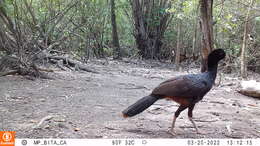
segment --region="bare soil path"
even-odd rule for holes
[[[88,73],[56,71],[57,72],[49,74],[57,79],[53,80],[46,80],[38,79],[35,81],[31,81],[19,76],[8,76],[0,78],[0,130],[13,130],[17,131],[17,137],[22,138],[260,138],[260,100],[258,99],[244,96],[236,92],[238,80],[236,77],[222,75],[221,86],[215,86],[194,109],[194,113],[195,121],[200,129],[206,133],[206,135],[198,135],[187,117],[187,111],[182,112],[176,123],[176,128],[178,135],[174,136],[170,135],[167,131],[170,127],[173,115],[179,104],[170,101],[162,100],[157,102],[147,110],[135,117],[127,119],[122,118],[121,111],[132,103],[151,92],[151,90],[161,82],[171,77],[181,74],[187,74],[187,72],[174,72],[170,64],[162,64],[138,62],[136,61],[130,62],[102,61],[94,61],[88,65],[99,72],[99,74]],[[190,72],[197,72],[195,69]]]

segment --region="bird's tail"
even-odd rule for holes
[[[123,113],[123,117],[125,117],[125,118],[134,116],[140,113],[149,107],[159,99],[161,98],[155,96],[149,95],[150,96],[146,96],[142,98],[135,103],[130,106],[121,113]]]

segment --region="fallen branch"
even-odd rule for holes
[[[254,97],[259,98],[260,98],[260,92],[254,91],[240,90],[237,91],[237,92],[246,96]]]
[[[209,101],[209,103],[222,104],[226,104],[224,102],[216,101]]]
[[[190,126],[184,125],[186,126],[179,126],[179,128],[192,128],[193,130],[194,126]],[[200,125],[196,126],[199,128],[204,128],[206,126]]]
[[[50,69],[37,67],[37,68],[39,71],[50,72],[54,72],[54,70]]]
[[[88,72],[94,73],[98,73],[99,72],[90,69],[86,66],[74,60],[67,57],[61,56],[48,56],[49,59],[60,60],[62,60],[64,65],[65,64],[66,64],[70,66],[75,68],[76,69],[82,70]]]
[[[236,84],[232,82],[231,83],[221,84],[220,87],[228,86],[232,86]]]
[[[240,135],[229,134],[231,135],[228,134],[225,134],[226,137],[231,138],[239,139],[240,137],[240,139],[244,137]]]
[[[143,86],[136,86],[132,87],[126,87],[123,89],[130,89],[128,90],[133,89],[144,89],[149,90],[147,87]]]
[[[255,81],[256,80],[253,80],[249,81],[242,81],[241,84],[242,89],[238,90],[237,92],[244,95],[253,97],[260,98],[260,83]]]
[[[30,80],[31,79],[38,78],[48,79],[52,79],[52,78],[40,71],[51,72],[53,72],[53,70],[41,68],[36,66],[33,62],[21,62],[17,57],[13,56],[4,56],[4,57],[0,59],[0,77],[9,75],[13,75],[18,74],[24,76],[28,76]]]
[[[219,120],[215,119],[217,120],[206,120],[194,119],[194,121],[199,122],[217,122]]]
[[[42,118],[39,123],[35,126],[32,128],[40,128],[40,127],[43,123],[44,121],[48,121],[52,119],[54,117],[52,116],[47,116],[43,118]]]
[[[111,130],[118,130],[116,129],[111,127],[105,126],[106,129]]]
[[[11,70],[6,72],[1,72],[0,75],[0,77],[10,75],[14,75],[19,72],[16,70]]]

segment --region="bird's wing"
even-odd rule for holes
[[[181,76],[174,78],[173,78],[162,83],[157,87],[153,90],[152,94],[155,95],[159,95],[173,97],[180,97],[189,98],[203,96],[210,90],[210,88],[206,80],[201,77],[196,75],[192,75],[190,76]]]

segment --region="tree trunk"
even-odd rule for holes
[[[118,37],[117,28],[116,18],[115,11],[115,4],[114,0],[111,0],[111,17],[112,33],[112,37],[113,41],[112,39],[113,47],[113,59],[121,59],[121,51]]]
[[[213,19],[212,12],[213,4],[213,0],[200,0],[200,8],[201,18],[200,25],[202,33],[201,43],[202,51],[201,50],[202,57],[202,61],[201,72],[205,72],[208,68],[207,67],[207,59],[208,55],[213,49]]]
[[[179,72],[180,68],[180,50],[181,38],[180,40],[181,34],[181,30],[182,20],[179,20],[178,22],[178,26],[177,30],[178,28],[177,33],[177,43],[175,57],[175,62],[176,68]]]
[[[147,59],[159,59],[160,55],[160,49],[162,45],[162,40],[168,23],[170,19],[170,14],[165,12],[160,11],[163,9],[169,8],[171,5],[171,1],[169,0],[160,0],[151,2],[150,0],[132,0],[131,3],[133,13],[134,25],[135,29],[134,30],[134,35],[136,42],[137,47],[142,58]]]
[[[246,55],[247,49],[248,33],[249,18],[251,9],[252,5],[253,7],[254,0],[251,0],[250,2],[250,6],[248,7],[246,16],[245,21],[244,30],[243,39],[241,51],[241,57],[240,55],[241,60],[240,65],[241,63],[241,74],[242,78],[246,78],[247,74],[247,62]]]
[[[194,24],[194,29],[192,43],[192,56],[194,59],[197,54],[196,53],[195,47],[196,49],[197,43],[197,38],[198,24],[198,19],[196,16]]]

